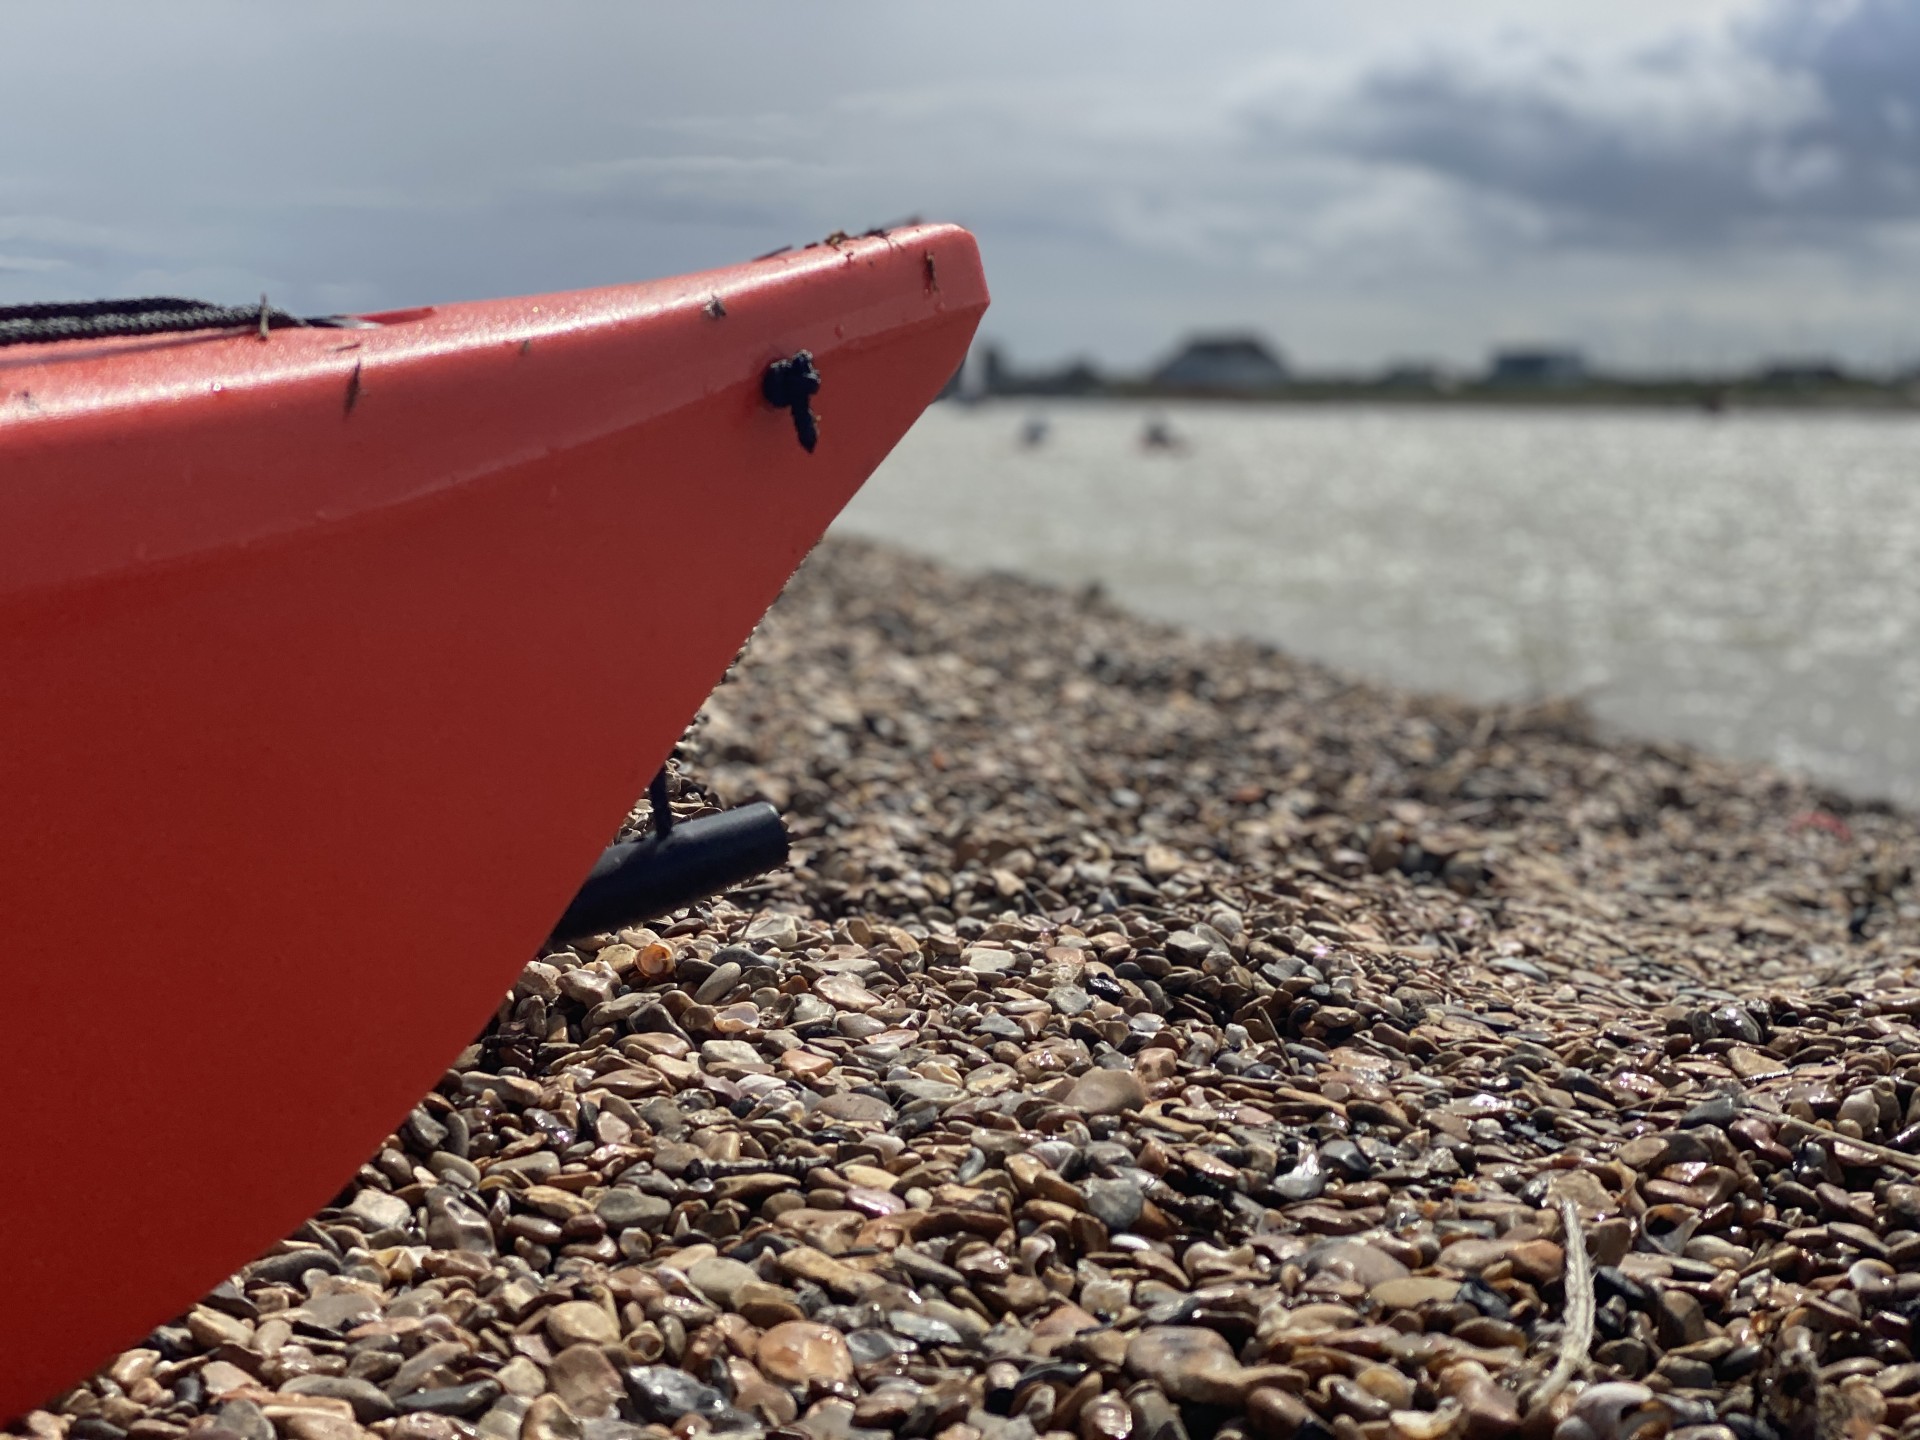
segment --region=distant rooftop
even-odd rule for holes
[[[1764,384],[1809,385],[1837,383],[1845,381],[1849,376],[1838,362],[1826,357],[1789,357],[1769,362],[1762,367],[1758,377]]]
[[[1390,387],[1417,388],[1437,388],[1448,384],[1452,378],[1444,366],[1437,362],[1422,360],[1398,360],[1387,365],[1379,374],[1378,383]]]
[[[1524,347],[1499,350],[1494,356],[1487,377],[1488,383],[1496,385],[1556,385],[1577,384],[1587,379],[1588,369],[1584,355],[1576,349],[1547,347]]]
[[[1262,390],[1286,383],[1290,375],[1283,361],[1261,336],[1250,333],[1200,335],[1189,340],[1176,355],[1156,370],[1151,378],[1158,385],[1176,388],[1224,390]]]

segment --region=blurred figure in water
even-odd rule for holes
[[[1156,418],[1148,421],[1143,430],[1140,443],[1143,449],[1165,451],[1185,450],[1185,442],[1174,431],[1166,419]]]

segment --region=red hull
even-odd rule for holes
[[[182,1308],[327,1201],[479,1029],[781,586],[833,517],[958,367],[987,298],[971,236],[927,226],[660,283],[530,300],[447,306],[364,331],[296,330],[0,351],[0,955],[10,1020],[0,1070],[16,1097],[0,1223],[0,1417],[36,1404]],[[812,455],[760,393],[764,367],[805,347],[817,357],[821,440]]]

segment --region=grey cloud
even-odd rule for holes
[[[1365,73],[1312,128],[1329,146],[1372,164],[1413,169],[1444,179],[1485,200],[1509,205],[1516,223],[1533,222],[1544,241],[1658,246],[1835,239],[1843,229],[1920,217],[1920,11],[1901,0],[1810,7],[1799,0],[1776,0],[1755,18],[1716,35],[1678,37],[1614,57],[1520,48],[1468,57],[1443,53]],[[1277,121],[1257,118],[1257,133],[1270,139]]]

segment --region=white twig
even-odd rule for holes
[[[1560,1202],[1564,1231],[1565,1271],[1563,1285],[1565,1296],[1565,1322],[1555,1365],[1529,1399],[1529,1410],[1543,1406],[1561,1392],[1587,1362],[1594,1332],[1595,1306],[1592,1266],[1580,1217],[1572,1200],[1563,1197]]]

